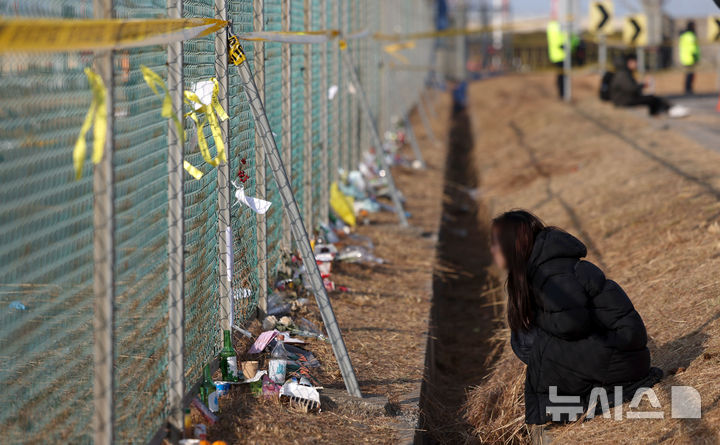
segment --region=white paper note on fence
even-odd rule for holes
[[[265,214],[271,205],[273,203],[257,198],[249,197],[245,195],[244,186],[238,186],[233,180],[233,184],[236,188],[235,195],[236,199],[241,203],[248,207],[255,212],[259,214]]]
[[[197,95],[201,102],[205,105],[210,105],[212,99],[212,95],[214,88],[214,83],[210,80],[205,81],[201,81],[194,83],[192,87],[192,91]],[[196,111],[200,109],[201,105],[193,102],[193,106]]]

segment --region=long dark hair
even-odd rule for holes
[[[542,221],[534,215],[524,210],[513,210],[502,214],[492,220],[492,243],[496,243],[500,249],[505,259],[508,271],[506,284],[508,293],[508,322],[512,330],[529,330],[534,314],[534,310],[530,288],[527,276],[527,265],[537,236],[545,227]]]

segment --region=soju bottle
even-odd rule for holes
[[[224,344],[222,351],[220,353],[220,365],[223,381],[238,381],[238,372],[236,352],[232,346],[231,335],[231,331],[226,330],[223,332]]]

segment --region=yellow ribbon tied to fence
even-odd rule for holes
[[[398,52],[407,49],[413,49],[416,45],[415,41],[406,41],[408,42],[396,43],[387,45],[384,47],[384,51],[393,57],[405,64],[409,64],[410,60]]]
[[[86,136],[92,125],[93,128],[93,150],[91,159],[94,164],[98,164],[102,159],[107,133],[107,110],[106,103],[107,91],[101,76],[96,73],[89,68],[85,68],[85,73],[90,84],[93,97],[91,104],[82,126],[73,151],[73,160],[76,179],[80,179],[82,176],[84,162],[87,149]]]
[[[219,102],[218,98],[219,90],[217,79],[213,78],[211,80],[214,85],[211,100],[209,104],[203,103],[199,97],[193,92],[185,90],[184,94],[186,102],[204,114],[204,119],[200,121],[195,110],[185,114],[195,122],[197,129],[198,145],[205,161],[209,164],[216,167],[221,163],[227,162],[225,151],[225,146],[223,140],[219,122],[227,120],[229,117]],[[204,131],[205,122],[209,124],[217,150],[217,156],[213,158],[210,154],[207,142],[204,135]]]
[[[160,95],[158,88],[162,89],[164,93],[161,115],[166,118],[172,119],[177,128],[178,134],[183,144],[185,140],[185,133],[181,122],[177,115],[172,111],[172,102],[166,82],[160,76],[145,65],[141,65],[141,70],[145,81],[156,95]],[[186,160],[183,163],[184,168],[190,175],[196,179],[201,179],[204,173]]]
[[[185,139],[185,133],[182,124],[177,116],[172,109],[172,102],[167,85],[161,77],[145,65],[141,65],[141,70],[145,81],[156,95],[161,95],[157,88],[160,87],[164,93],[163,103],[161,113],[162,117],[168,118],[172,119],[176,126],[182,142],[184,143]]]

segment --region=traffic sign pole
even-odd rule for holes
[[[607,34],[611,31],[614,12],[614,7],[612,2],[608,0],[592,1],[590,7],[589,28],[591,32],[597,35],[598,43],[598,69],[600,73],[604,73],[607,69]]]

